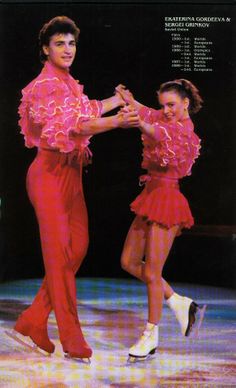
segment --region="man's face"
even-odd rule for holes
[[[65,34],[59,33],[51,36],[48,46],[43,46],[43,50],[45,54],[48,58],[48,61],[57,67],[61,69],[68,70],[72,64],[76,53],[76,44],[75,37],[70,33]]]
[[[167,121],[171,122],[175,122],[179,120],[183,119],[187,116],[188,116],[187,110],[189,103],[188,97],[183,99],[178,93],[176,93],[173,91],[167,91],[162,93],[159,96],[159,102],[162,108],[165,117]]]

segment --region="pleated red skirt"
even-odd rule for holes
[[[145,188],[130,205],[131,210],[137,215],[142,217],[148,221],[146,222],[154,222],[169,229],[173,226],[178,225],[182,228],[189,228],[195,223],[187,200],[179,189],[178,180],[148,175],[146,181]]]

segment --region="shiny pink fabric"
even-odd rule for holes
[[[91,101],[83,92],[83,87],[76,82],[68,72],[59,69],[47,62],[39,76],[23,89],[23,95],[19,109],[21,132],[24,136],[26,147],[38,147],[37,156],[29,168],[27,176],[27,188],[30,199],[35,211],[39,225],[42,250],[45,269],[45,277],[42,285],[31,306],[23,313],[25,318],[35,327],[46,328],[49,315],[53,308],[56,317],[60,338],[64,349],[66,351],[68,338],[73,337],[82,343],[80,326],[77,313],[75,273],[79,268],[86,254],[88,245],[88,224],[87,211],[82,189],[82,166],[88,163],[91,158],[91,152],[88,147],[90,137],[79,135],[81,121],[100,117],[102,105],[98,100]]]
[[[200,144],[200,140],[194,132],[194,128],[191,119],[187,119],[181,122],[175,124],[171,124],[165,121],[162,111],[144,107],[138,112],[143,120],[154,126],[155,132],[155,139],[143,134],[142,136],[143,148],[143,154],[142,167],[148,170],[146,175],[140,176],[140,183],[145,185],[144,189],[130,205],[132,211],[150,222],[155,222],[163,227],[170,228],[175,225],[179,225],[181,230],[182,227],[189,228],[195,223],[187,200],[179,189],[178,180],[183,177],[191,174],[191,170],[192,166],[199,154]]]
[[[145,135],[142,135],[143,147],[143,158],[142,167],[148,170],[158,170],[159,173],[169,177],[173,177],[178,179],[191,174],[191,168],[199,154],[200,146],[200,139],[194,132],[193,124],[190,118],[173,124],[169,123],[165,121],[161,110],[155,110],[144,106],[139,113],[141,118],[145,121],[154,126],[155,130],[155,140]]]
[[[182,228],[189,228],[195,223],[187,200],[184,195],[180,192],[178,182],[178,180],[161,177],[156,177],[152,175],[147,179],[144,190],[142,191],[130,205],[132,211],[145,219],[149,222],[154,222],[168,229],[178,224]]]
[[[35,79],[26,87],[22,91],[23,96],[19,108],[21,133],[25,136],[25,145],[30,148],[35,146],[46,145],[50,147],[56,148],[62,152],[70,152],[76,148],[82,150],[88,146],[90,136],[80,136],[79,134],[81,121],[96,118],[101,116],[102,102],[95,100],[89,100],[87,96],[83,93],[83,86],[78,83],[68,72],[57,68],[48,62],[46,62],[39,76]]]

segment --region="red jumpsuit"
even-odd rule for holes
[[[67,339],[82,335],[77,314],[75,274],[87,252],[88,242],[88,226],[87,211],[82,189],[82,166],[90,161],[91,152],[88,147],[90,137],[79,135],[80,124],[84,120],[100,117],[102,106],[101,102],[89,99],[83,92],[83,88],[68,72],[58,69],[47,61],[42,72],[22,91],[23,95],[19,109],[21,132],[25,138],[26,147],[38,147],[37,156],[29,168],[27,176],[27,188],[28,194],[35,211],[39,225],[42,250],[45,269],[45,277],[42,285],[31,306],[23,312],[15,326],[16,330],[29,333],[21,326],[46,330],[49,313],[54,309],[60,338],[64,351],[67,351]]]

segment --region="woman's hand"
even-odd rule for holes
[[[133,95],[124,85],[120,84],[115,88],[116,94],[120,95],[123,100],[126,104],[133,104],[135,101]]]
[[[117,102],[117,106],[120,107],[127,105],[126,104],[126,102],[121,93],[115,88],[114,98],[115,97]]]

